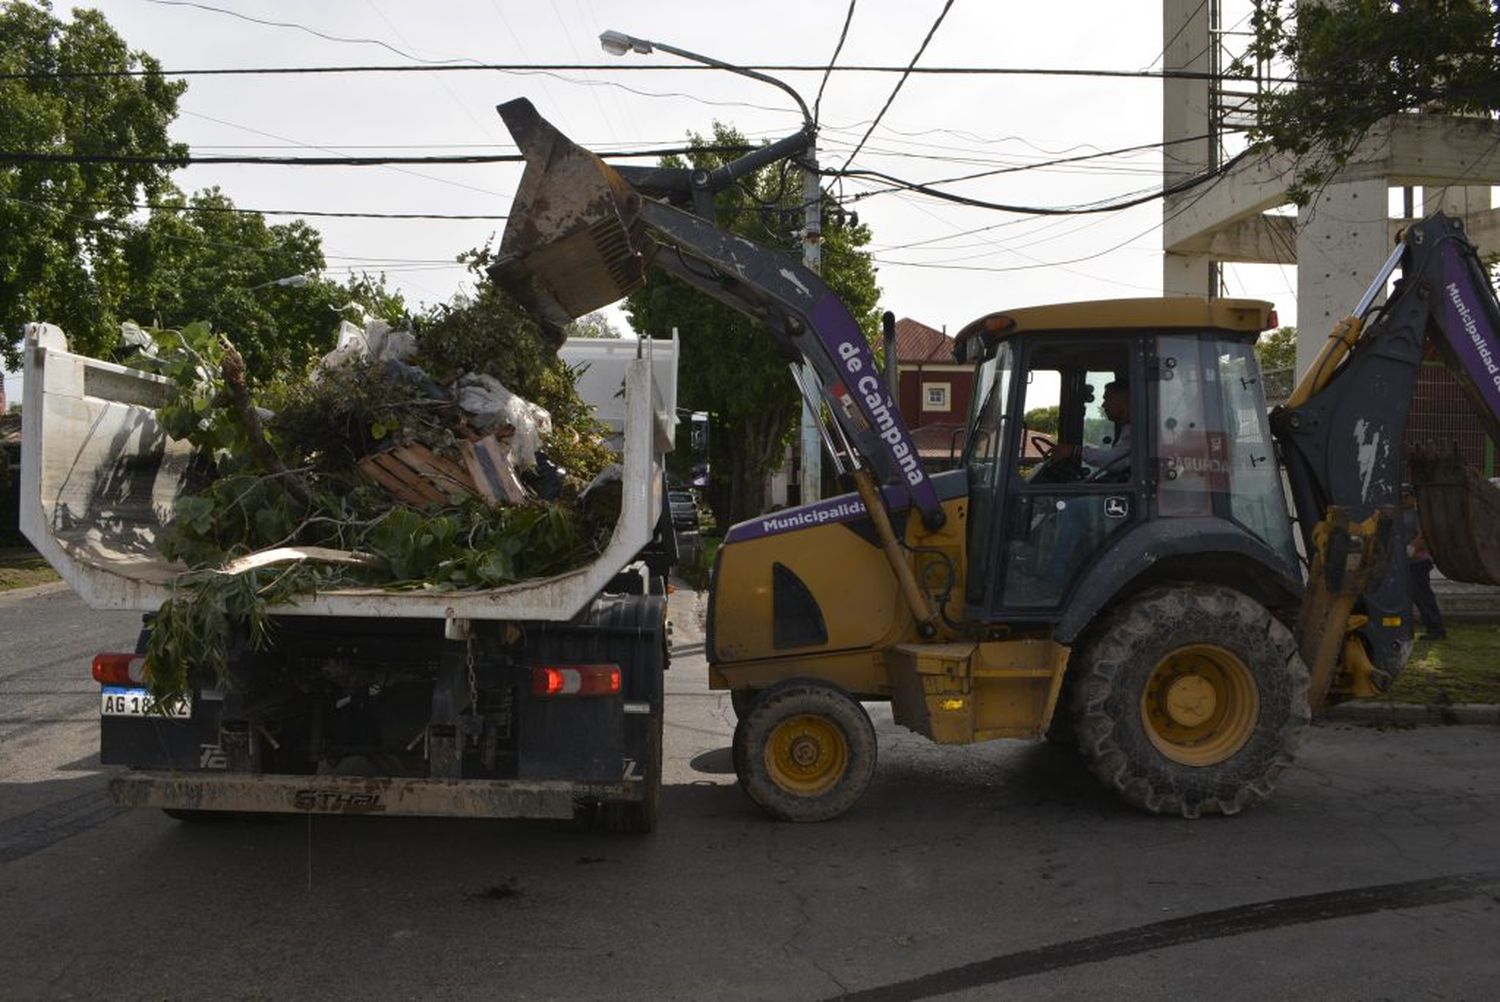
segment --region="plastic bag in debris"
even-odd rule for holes
[[[133,322],[127,321],[120,324],[121,338],[122,344],[139,352],[144,355],[155,358],[157,354],[157,346],[155,340],[137,324]]]
[[[321,359],[312,377],[316,381],[320,372],[329,371],[354,361],[404,361],[415,349],[415,335],[409,330],[392,330],[389,323],[379,319],[366,322],[363,329],[347,321],[341,321],[338,341],[334,349]]]
[[[471,422],[480,432],[488,433],[508,424],[515,429],[510,436],[509,458],[517,469],[528,469],[536,465],[536,454],[542,440],[552,429],[550,415],[547,410],[511,392],[495,378],[488,375],[471,373],[460,377],[454,385],[456,403],[470,418]]]

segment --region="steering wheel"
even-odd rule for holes
[[[1043,458],[1026,479],[1028,483],[1044,484],[1049,483],[1067,483],[1076,481],[1082,478],[1084,474],[1080,453],[1075,452],[1067,458],[1059,458],[1056,440],[1039,434],[1031,434],[1029,438],[1030,444]]]

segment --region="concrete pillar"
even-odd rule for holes
[[[1328,184],[1310,206],[1299,211],[1297,251],[1298,310],[1297,374],[1300,379],[1335,324],[1350,313],[1389,254],[1388,187],[1384,179]]]
[[[1210,121],[1210,88],[1208,79],[1164,79],[1163,84],[1163,141],[1164,180],[1167,185],[1205,170],[1212,164],[1212,144],[1206,137]],[[1180,70],[1207,73],[1211,68],[1210,6],[1200,0],[1163,0],[1163,70]],[[1165,295],[1209,295],[1213,281],[1211,259],[1205,255],[1165,254],[1162,286]],[[1170,218],[1186,198],[1194,198],[1192,191],[1164,200],[1163,214]]]

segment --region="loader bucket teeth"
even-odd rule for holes
[[[1438,570],[1449,579],[1468,583],[1500,585],[1500,533],[1495,529],[1500,523],[1500,489],[1469,467],[1456,455],[1428,449],[1414,449],[1411,458],[1412,478],[1418,489],[1418,507],[1423,535]]]
[[[638,221],[640,197],[618,173],[593,154],[576,145],[539,115],[529,100],[517,99],[498,106],[498,111],[524,157],[525,167],[490,276],[510,291],[541,325],[555,337],[569,321],[623,298],[643,284],[649,244]]]

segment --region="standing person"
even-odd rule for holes
[[[1434,563],[1421,531],[1415,492],[1410,485],[1403,485],[1403,522],[1404,534],[1408,540],[1406,551],[1408,559],[1409,589],[1425,632],[1422,639],[1432,641],[1446,639],[1446,630],[1430,579]]]

